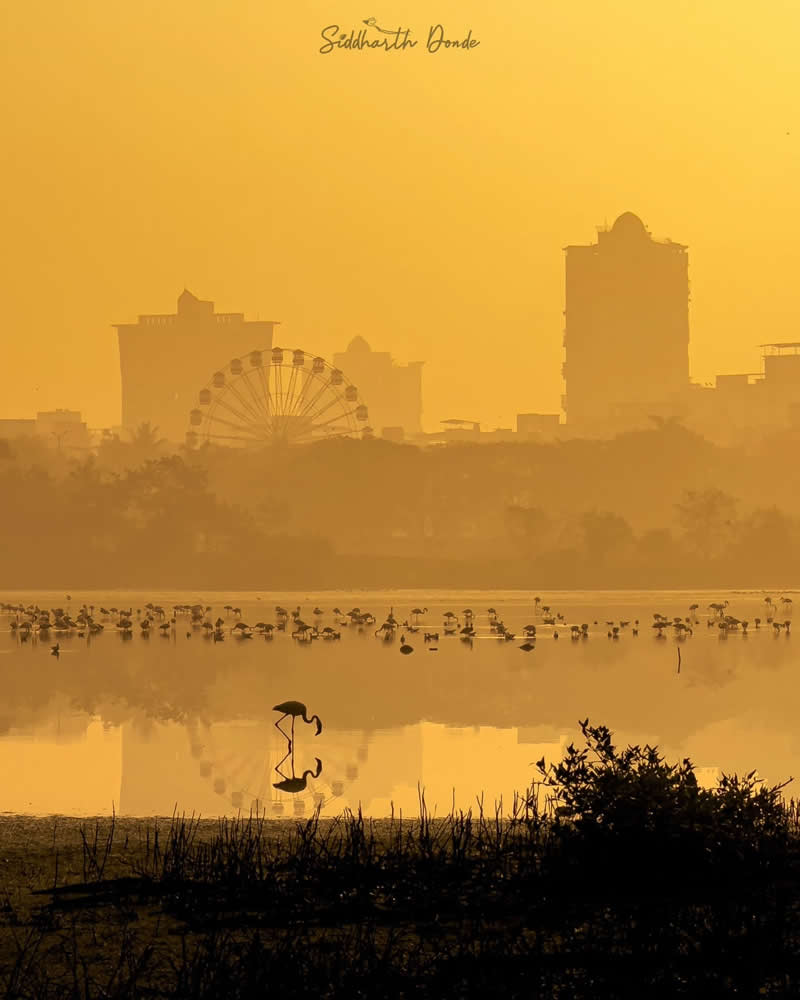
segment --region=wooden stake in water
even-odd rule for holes
[[[680,674],[681,668],[681,652],[680,647],[678,647],[677,652],[678,665],[677,668],[677,673]]]

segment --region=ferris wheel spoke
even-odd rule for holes
[[[259,383],[260,383],[267,413],[271,420],[272,408],[272,394],[270,388],[270,380],[269,371],[265,372],[263,366],[258,368]]]
[[[221,429],[224,432],[229,429],[240,435],[242,435],[254,440],[264,440],[264,434],[262,428],[253,426],[252,424],[237,422],[226,420],[224,416],[213,413],[207,417],[207,427],[209,434]]]
[[[212,413],[207,416],[208,423],[220,424],[225,427],[241,432],[252,434],[255,433],[247,426],[243,426],[239,423],[235,423],[217,415]]]
[[[273,410],[272,417],[272,424],[275,435],[279,436],[283,435],[284,429],[284,422],[282,417],[285,406],[284,396],[282,366],[274,366],[275,385]]]
[[[321,384],[317,391],[310,400],[304,402],[299,412],[299,416],[306,416],[310,408],[312,408],[321,395],[330,387],[326,380],[314,375],[311,373],[306,383],[305,390],[316,381],[319,381]]]
[[[299,443],[307,437],[307,429],[291,417],[284,417],[281,422],[278,432],[278,436],[289,442],[295,443]]]
[[[325,429],[323,425],[318,425],[309,429],[308,433],[297,439],[299,443],[314,442],[322,440],[329,440],[349,438],[352,437],[352,431],[348,429],[337,430],[335,426],[323,433]]]
[[[226,399],[221,397],[217,400],[214,408],[208,416],[209,419],[214,416],[217,408],[221,408],[232,414],[239,422],[238,426],[242,426],[249,429],[253,427],[253,421],[245,414],[241,412]]]
[[[307,381],[310,376],[304,367],[298,366],[292,371],[292,381],[286,409],[287,415],[290,419],[297,418],[307,386]]]
[[[293,441],[299,444],[316,440],[315,434],[316,428],[310,425],[306,425],[306,426],[296,431],[293,437]]]
[[[252,406],[239,390],[235,382],[231,382],[229,385],[230,390],[236,397],[254,422],[259,423],[263,418],[263,416],[258,409]]]
[[[293,401],[295,397],[295,387],[297,379],[297,367],[293,366],[291,372],[289,380],[289,385],[287,391],[287,402],[285,408],[287,414],[293,409]]]
[[[317,401],[325,392],[331,390],[326,380],[308,371],[295,411],[295,415],[298,420],[306,421],[311,419],[310,413]],[[310,391],[312,393],[311,397],[307,398]],[[318,388],[316,383],[321,383]]]
[[[292,429],[295,425],[295,412],[297,404],[298,390],[297,392],[298,372],[301,366],[293,366],[290,377],[282,412],[285,431],[293,436]]]
[[[257,410],[261,420],[269,420],[269,414],[264,397],[260,395],[250,381],[248,372],[243,371],[242,378]]]
[[[239,755],[235,761],[230,767],[226,767],[226,777],[233,790],[245,790],[250,782],[250,777],[253,773],[253,763],[250,757]]]
[[[248,425],[252,422],[248,416],[235,407],[227,397],[221,395],[215,402],[211,412],[215,412],[217,408],[222,408],[235,417],[243,424]]]
[[[292,416],[299,416],[303,401],[308,388],[308,383],[313,376],[303,368],[300,368],[298,378],[300,384],[297,392],[292,394],[291,408],[290,412]]]
[[[283,390],[282,367],[279,365],[274,367],[275,372],[276,402],[276,412],[280,411],[282,404]]]
[[[209,432],[206,435],[207,440],[212,441],[241,441],[250,445],[256,445],[262,442],[257,438],[249,437],[238,435],[230,435],[216,434]]]
[[[322,422],[315,422],[313,426],[315,430],[321,429],[340,420],[345,419],[354,415],[356,411],[353,410],[348,412],[337,414],[333,416],[326,421]]]
[[[310,418],[314,423],[334,406],[342,405],[343,401],[340,397],[336,396],[323,406],[310,415]]]
[[[293,395],[293,388],[296,376],[296,369],[292,368],[291,372],[288,378],[285,390],[281,395],[279,410],[279,424],[282,434],[288,434],[290,427],[290,421],[289,416],[292,408],[291,403]]]

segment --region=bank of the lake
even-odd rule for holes
[[[0,991],[23,1000],[101,997],[236,998],[273,993],[286,997],[485,997],[790,996],[800,983],[800,844],[797,806],[750,776],[723,780],[715,791],[698,787],[690,763],[668,764],[654,747],[614,747],[607,729],[583,725],[586,747],[570,747],[561,763],[541,767],[539,776],[550,803],[541,805],[536,785],[518,798],[510,820],[480,809],[435,819],[423,807],[417,820],[372,822],[350,812],[330,820],[276,823],[255,817],[209,824],[182,817],[159,821],[5,818],[0,824],[5,896],[0,907]]]

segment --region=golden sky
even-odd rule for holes
[[[171,312],[184,285],[222,310],[282,321],[280,341],[331,357],[357,332],[401,361],[425,360],[425,424],[456,416],[509,427],[516,412],[558,410],[561,382],[564,245],[593,242],[596,228],[625,210],[637,212],[654,235],[690,245],[691,369],[701,382],[718,372],[758,371],[760,342],[799,339],[796,275],[800,226],[799,7],[795,0],[565,0],[559,3],[489,4],[475,0],[388,3],[176,0],[30,0],[5,6],[0,79],[4,100],[1,229],[4,246],[4,325],[0,417],[31,416],[40,408],[82,408],[92,427],[119,421],[119,371],[114,322],[132,322],[140,312]],[[409,52],[318,52],[323,26],[359,27],[371,15],[384,27],[409,27],[421,44]],[[469,51],[424,52],[428,26],[439,22],[458,39],[470,29],[481,45]]]

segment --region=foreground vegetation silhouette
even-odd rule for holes
[[[655,747],[615,747],[608,729],[583,721],[584,746],[570,746],[561,762],[537,765],[539,776],[509,809],[460,811],[436,820],[420,792],[420,818],[366,821],[360,812],[293,825],[268,822],[259,815],[211,824],[175,815],[166,830],[113,820],[80,827],[80,841],[71,847],[43,828],[39,885],[31,895],[5,888],[0,989],[14,997],[247,997],[267,993],[292,997],[598,996],[791,995],[799,982],[800,810],[781,796],[782,786],[763,787],[755,775],[723,777],[715,789],[699,788],[689,760],[669,765]],[[21,855],[30,872],[31,847]],[[14,852],[4,843],[7,869]]]

